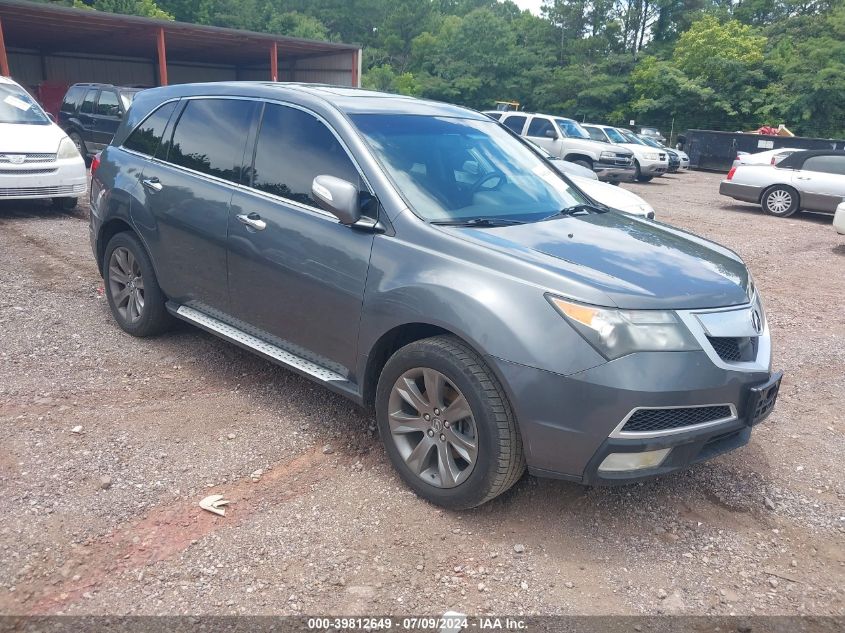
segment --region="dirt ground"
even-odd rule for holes
[[[845,311],[845,237],[834,234],[829,217],[801,214],[781,220],[717,195],[720,175],[693,172],[628,186],[653,204],[660,220],[719,241],[744,256],[764,296],[774,339],[774,367],[786,371],[778,408],[745,448],[675,475],[633,486],[595,489],[525,476],[509,493],[477,510],[457,513],[439,510],[410,494],[390,468],[370,419],[345,400],[302,378],[189,326],[157,339],[137,340],[121,332],[111,319],[90,249],[85,204],[69,215],[35,202],[0,204],[0,508],[0,614],[441,614],[450,609],[471,614],[845,614]],[[197,501],[217,491],[232,501],[224,518],[200,510]]]

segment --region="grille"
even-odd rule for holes
[[[750,362],[756,359],[758,339],[755,337],[708,337],[708,340],[717,354],[723,361],[730,362]]]
[[[55,168],[46,168],[24,169],[4,169],[0,168],[0,175],[28,175],[49,174],[54,173],[58,170]]]
[[[56,153],[31,153],[29,154],[23,154],[24,158],[24,163],[35,163],[56,162]],[[0,152],[0,163],[12,163],[10,156],[20,156],[20,153],[13,153],[7,154]]]
[[[659,153],[659,160],[661,160],[661,161],[666,159],[666,154],[664,153]]]
[[[640,433],[670,430],[681,428],[733,417],[730,407],[726,405],[654,409],[639,409],[632,415],[622,428],[622,432]]]
[[[0,198],[8,198],[22,196],[57,196],[84,193],[86,186],[84,183],[77,185],[63,185],[55,186],[33,187],[0,188]]]

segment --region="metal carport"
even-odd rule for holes
[[[16,0],[0,0],[0,74],[9,76],[31,89],[54,86],[54,92],[75,82],[97,82],[124,85],[152,86],[199,81],[265,80],[315,82],[358,87],[360,83],[361,49],[355,45],[300,39],[271,34],[161,20]]]

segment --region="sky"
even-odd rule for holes
[[[534,14],[540,16],[540,8],[542,4],[543,0],[512,0],[522,9],[528,9]]]

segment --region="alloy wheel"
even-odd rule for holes
[[[447,376],[436,370],[429,368],[414,368],[407,371],[398,378],[391,391],[388,404],[388,420],[392,439],[405,463],[412,472],[425,482],[439,488],[452,488],[461,484],[469,477],[477,461],[478,451],[478,431],[468,400]]]
[[[144,282],[139,263],[130,250],[122,246],[114,249],[111,255],[109,263],[109,287],[114,305],[121,317],[128,323],[135,323],[142,317],[144,308]]]
[[[781,188],[770,193],[767,198],[767,208],[772,214],[779,215],[787,212],[791,207],[793,199],[791,193]]]

